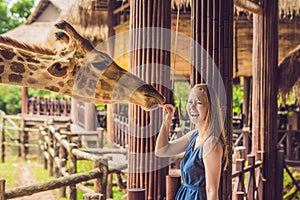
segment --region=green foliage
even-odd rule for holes
[[[284,194],[283,199],[290,199],[292,194],[297,190],[296,186],[294,185],[293,184],[292,180],[288,173],[284,169],[284,174],[283,178],[284,184],[283,182]],[[300,178],[300,174],[299,172],[294,170],[291,168],[288,169],[292,172],[292,175],[298,183],[299,185]],[[300,193],[299,191],[293,199],[300,199]]]
[[[20,0],[15,3],[9,7],[8,3],[10,2],[8,1],[0,0],[0,34],[4,33],[18,26],[22,23],[28,18],[31,13],[34,6],[35,0]]]
[[[182,115],[182,116],[186,116],[186,106],[189,95],[190,90],[190,86],[188,82],[186,82],[178,81],[174,83],[174,102],[176,107],[179,107],[179,104],[181,109],[180,111]]]
[[[13,86],[2,84],[0,84],[0,109],[3,111],[7,114],[15,114],[20,113],[21,109],[21,87],[17,86]]]
[[[12,5],[12,6],[9,10],[12,14],[12,16],[16,21],[23,22],[29,17],[32,11],[33,6],[35,1],[33,0],[21,0]]]
[[[241,105],[243,101],[243,88],[242,86],[238,84],[239,85],[233,85],[233,113],[240,114],[242,112],[241,107]]]
[[[5,184],[6,188],[11,188],[15,187],[16,182],[18,174],[20,173],[20,168],[16,167],[15,162],[15,157],[7,156],[5,158],[5,163],[1,163],[0,166],[0,177],[5,179],[6,183]]]

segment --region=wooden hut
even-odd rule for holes
[[[250,12],[253,17],[253,38],[251,52],[247,57],[252,57],[252,67],[253,85],[256,89],[253,93],[252,113],[253,119],[252,126],[254,146],[253,150],[257,157],[261,157],[263,182],[256,191],[260,199],[278,199],[282,194],[282,178],[276,175],[282,173],[281,162],[277,156],[277,132],[276,128],[277,106],[277,92],[278,84],[276,80],[278,67],[278,11],[282,4],[278,5],[278,0],[263,0],[259,1],[239,0],[218,1],[214,0],[177,0],[170,1],[148,0],[142,1],[138,0],[124,1],[113,0],[109,1],[95,1],[91,4],[83,0],[79,0],[72,6],[72,13],[66,6],[61,8],[56,1],[41,1],[37,9],[29,19],[29,25],[45,18],[47,12],[52,13],[56,10],[58,14],[53,15],[54,20],[63,16],[76,26],[81,34],[85,35],[87,31],[93,34],[93,27],[98,30],[100,21],[108,24],[108,38],[125,30],[133,30],[139,28],[154,27],[174,29],[181,19],[181,29],[203,46],[218,65],[218,70],[222,76],[227,94],[226,99],[228,103],[226,108],[227,112],[225,123],[229,148],[231,148],[232,138],[232,129],[231,125],[232,119],[232,81],[234,68],[237,75],[242,75],[242,71],[239,67],[247,64],[239,64],[234,66],[233,55],[239,55],[233,52],[234,3],[240,7]],[[160,126],[161,113],[148,113],[135,106],[130,106],[129,115],[133,120],[129,124],[129,130],[130,136],[128,140],[129,160],[128,188],[130,193],[138,188],[146,189],[147,199],[162,199],[166,196],[165,183],[165,177],[168,173],[168,168],[155,168],[162,163],[153,156],[153,152],[157,133],[151,131]],[[134,49],[131,53],[118,60],[119,64],[125,66],[128,62],[127,68],[155,63],[171,66],[173,57],[167,52],[157,49]],[[166,96],[168,102],[172,102],[172,95],[166,86],[170,86],[171,77],[169,71],[163,72],[158,70],[155,74],[146,69],[134,72],[140,77],[156,83],[154,87]],[[203,60],[196,59],[193,67],[178,58],[178,65],[173,66],[190,80],[191,85],[201,82],[203,78],[196,71],[204,72],[208,77],[217,71],[204,69],[202,64]],[[220,199],[232,199],[232,176],[231,165],[222,175]],[[123,45],[137,45],[145,40],[149,41],[146,35],[132,34],[130,38],[131,43],[124,41],[115,41],[116,45],[109,50],[111,54],[115,52]],[[146,137],[138,137],[142,134],[135,124],[147,127]],[[233,195],[238,199],[242,199],[246,196],[252,196],[242,191],[238,191]],[[165,41],[170,38],[159,34],[156,41],[165,46]],[[299,1],[282,0],[283,5]],[[155,118],[152,129],[146,126]],[[87,36],[95,42],[98,36]],[[183,13],[177,19],[177,12]],[[194,48],[195,53],[200,49]],[[247,28],[246,33],[252,30]],[[99,20],[96,24],[92,22]],[[245,69],[249,71],[249,66]],[[243,180],[240,175],[242,185]],[[96,30],[95,35],[99,34]],[[190,15],[186,11],[190,11]],[[241,44],[237,43],[237,47]]]
[[[276,151],[277,141],[276,119],[277,117],[277,89],[284,82],[276,82],[277,73],[284,74],[283,70],[278,71],[278,62],[283,59],[290,50],[297,46],[298,20],[291,19],[299,13],[299,1],[295,0],[283,1],[273,1],[265,0],[259,1],[235,0],[236,10],[233,9],[232,1],[226,1],[229,5],[225,6],[214,1],[210,2],[205,0],[197,1],[188,0],[186,1],[179,1],[173,0],[171,4],[177,6],[177,10],[171,11],[172,15],[162,15],[157,17],[162,21],[167,20],[171,20],[171,27],[174,31],[177,23],[181,23],[180,28],[203,46],[218,63],[222,65],[226,61],[226,67],[221,66],[222,74],[225,78],[225,82],[227,93],[231,92],[232,77],[253,77],[253,87],[254,89],[252,99],[252,122],[254,153],[263,160],[263,176],[267,179],[258,190],[260,199],[274,199],[282,194],[280,189],[281,179],[276,177],[276,172],[280,173],[279,162]],[[139,4],[135,1],[123,1],[123,3],[116,7],[113,12],[115,19],[115,29],[116,33],[131,29],[138,27],[143,27],[143,22],[154,16],[146,12],[148,9]],[[189,67],[190,64],[177,62],[174,66],[187,78],[191,77],[191,85],[201,80],[193,72],[194,69]],[[223,177],[222,199],[230,199],[231,193],[231,184],[229,180],[231,175],[230,169]],[[289,82],[295,85],[295,81],[298,77],[296,67],[290,67],[288,74],[293,73],[296,78]],[[231,117],[230,115],[225,119],[228,120],[226,125],[229,136],[228,143],[231,144],[230,127]],[[131,184],[135,184],[144,187],[138,180],[145,180],[136,175],[132,180]],[[153,4],[158,3],[145,1],[151,11]],[[225,35],[228,37],[225,43],[218,41]],[[127,58],[122,60],[124,66],[131,55],[127,55]],[[147,14],[142,15],[137,8],[144,10]],[[141,120],[139,117],[144,115],[140,114],[133,114],[133,116]],[[236,194],[236,197],[241,199],[244,194]],[[213,25],[218,21],[220,30]],[[276,194],[271,194],[267,191],[276,191]],[[136,20],[140,22],[140,24],[131,23]],[[122,45],[118,45],[118,40],[115,45],[122,48]],[[181,13],[177,19],[177,11]],[[235,25],[231,27],[233,21],[233,17]],[[174,58],[171,54],[171,63]],[[213,49],[218,49],[218,51],[210,51]],[[232,33],[235,38],[230,38]],[[221,23],[225,20],[225,26]],[[223,50],[224,44],[227,50]],[[231,56],[236,60],[230,60]],[[242,10],[244,15],[239,14]],[[230,95],[227,100],[231,101]],[[213,35],[222,33],[223,35]],[[147,190],[152,192],[152,188]],[[213,46],[217,44],[221,46]]]

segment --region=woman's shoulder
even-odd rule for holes
[[[208,137],[205,141],[203,145],[203,156],[204,156],[213,151],[218,151],[216,152],[223,151],[222,145],[220,139],[219,141],[219,137],[213,136],[209,136],[211,137]]]
[[[192,138],[197,136],[198,134],[198,133],[197,129],[193,129],[195,130],[192,130],[185,134],[188,138],[189,142],[193,139]]]

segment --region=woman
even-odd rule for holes
[[[177,193],[176,198],[178,200],[190,200],[194,199],[201,200],[207,199],[210,200],[214,200],[218,199],[218,190],[222,168],[226,166],[228,157],[227,156],[227,151],[225,134],[221,117],[221,111],[219,102],[213,88],[205,84],[198,84],[193,87],[190,93],[187,105],[187,112],[191,122],[195,124],[196,129],[175,140],[171,141],[168,140],[169,131],[171,123],[175,110],[173,106],[169,104],[163,105],[164,109],[164,119],[156,143],[155,153],[159,157],[168,157],[175,156],[186,151],[180,165],[183,182]]]

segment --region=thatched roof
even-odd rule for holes
[[[279,69],[278,73],[279,77],[279,94],[285,99],[286,95],[290,93],[292,91],[294,95],[297,103],[300,105],[300,45],[294,49],[290,52],[289,52],[287,56],[283,58],[283,59],[279,64]]]
[[[71,23],[74,27],[83,37],[87,38],[95,44],[102,41],[107,39],[108,30],[107,25],[107,8],[103,10],[103,4],[101,8],[95,3],[96,1],[72,0],[40,0],[37,6],[33,12],[24,24],[4,34],[21,41],[41,45],[46,45],[51,47],[55,47],[55,40],[53,32],[55,31],[54,24],[59,20],[63,19]]]
[[[300,14],[300,0],[279,0],[279,16],[283,18],[288,17],[299,16]],[[171,2],[172,8],[176,8],[175,7],[179,8],[186,7],[190,7],[192,3],[192,0],[172,0]],[[236,6],[235,9],[238,12],[244,12],[246,11]],[[252,2],[253,1],[247,0],[244,1],[248,1]]]

